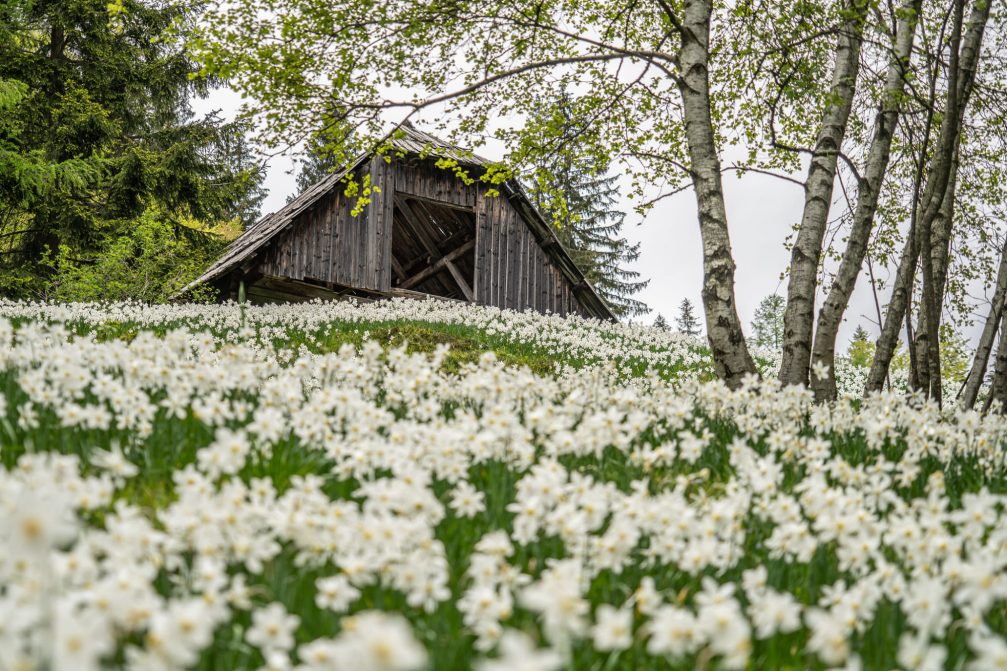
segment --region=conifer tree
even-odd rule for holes
[[[679,307],[679,315],[676,321],[679,332],[689,336],[696,337],[700,335],[700,331],[698,319],[694,316],[694,308],[691,302],[688,298],[684,298]]]
[[[665,330],[669,329],[669,323],[662,314],[658,313],[657,317],[653,323],[653,327]]]
[[[638,272],[627,269],[625,265],[636,260],[640,254],[640,243],[631,244],[621,235],[626,214],[615,208],[620,194],[616,185],[617,176],[607,174],[608,165],[599,165],[591,154],[579,148],[568,95],[562,93],[554,103],[543,103],[540,117],[530,123],[557,124],[565,131],[564,141],[548,160],[537,165],[529,191],[533,201],[538,208],[552,218],[558,238],[595,289],[618,317],[630,317],[650,312],[646,304],[632,297],[649,285],[649,280],[641,280]]]
[[[96,263],[114,242],[136,229],[142,217],[156,211],[173,236],[197,243],[209,236],[203,229],[237,217],[247,223],[256,217],[262,197],[262,173],[245,140],[245,126],[226,122],[216,114],[195,117],[190,104],[194,97],[207,95],[220,80],[192,78],[200,69],[188,54],[186,42],[196,19],[194,5],[183,0],[115,0],[49,0],[43,3],[11,0],[0,5],[0,82],[7,95],[0,95],[4,118],[0,133],[0,290],[8,294],[52,296],[50,282],[58,272],[52,259],[69,258],[82,264]],[[28,171],[7,168],[19,165],[40,168]]]
[[[783,332],[785,305],[785,299],[777,294],[773,294],[762,299],[756,310],[752,324],[752,339],[757,346],[774,350],[781,350],[783,345]]]
[[[310,150],[298,160],[298,168],[296,178],[296,191],[288,197],[288,202],[307,189],[321,180],[337,167],[334,160],[322,153]]]
[[[853,366],[864,368],[869,368],[872,364],[875,352],[875,346],[873,341],[865,329],[860,325],[858,325],[853,335],[847,354]]]
[[[330,137],[337,134],[343,125],[336,123],[329,123],[321,128],[307,140],[304,153],[296,159],[297,169],[295,192],[288,197],[287,202],[291,201],[299,194],[319,181],[339,167],[339,163],[329,149]]]

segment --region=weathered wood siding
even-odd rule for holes
[[[476,216],[478,231],[475,255],[476,262],[475,290],[477,303],[519,310],[529,308],[539,311],[565,315],[571,313],[589,315],[575,296],[569,281],[551,261],[534,234],[504,196],[486,196],[484,190],[480,190],[477,200]]]
[[[371,174],[371,186],[380,189],[373,194],[371,201],[357,217],[350,216],[355,198],[347,198],[338,187],[299,215],[288,230],[273,240],[258,267],[260,274],[302,280],[313,280],[362,289],[387,292],[391,287],[392,200],[384,195],[394,193],[394,169],[377,158],[356,178],[361,179],[367,174]]]
[[[475,208],[479,191],[478,184],[466,185],[463,180],[447,170],[437,167],[430,161],[421,162],[413,161],[396,161],[390,166],[394,174],[395,189],[400,194],[437,201],[464,208]]]
[[[376,187],[370,202],[356,218],[350,215],[354,199],[345,197],[341,184],[298,215],[290,228],[270,242],[256,269],[260,275],[303,281],[317,281],[376,292],[389,292],[392,288],[393,230],[395,195],[444,203],[475,212],[476,231],[474,290],[476,303],[520,310],[530,308],[541,312],[590,314],[575,296],[571,285],[541,246],[556,243],[551,239],[539,240],[504,196],[485,196],[486,187],[478,182],[469,186],[456,176],[425,161],[393,161],[390,165],[376,157],[359,172],[357,180],[369,173],[372,188]],[[397,240],[422,250],[421,240]]]

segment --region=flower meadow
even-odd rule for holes
[[[652,328],[433,302],[392,301],[247,307],[230,304],[163,306],[0,303],[0,669],[238,669],[275,671],[477,669],[484,671],[584,669],[1007,669],[1007,483],[1004,416],[939,409],[917,398],[887,394],[815,406],[808,391],[754,378],[733,392],[712,378],[700,343]]]

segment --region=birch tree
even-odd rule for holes
[[[256,103],[247,111],[257,119],[263,140],[279,147],[316,133],[320,118],[347,129],[346,140],[333,140],[327,151],[339,164],[361,149],[379,147],[398,123],[422,118],[464,147],[490,134],[507,146],[506,170],[520,171],[570,142],[547,123],[528,122],[542,111],[531,108],[563,88],[572,92],[576,142],[602,165],[620,161],[642,214],[660,199],[690,187],[696,200],[703,261],[703,307],[708,340],[718,375],[731,387],[756,370],[743,336],[734,289],[736,271],[724,198],[723,173],[756,170],[785,177],[800,165],[792,148],[811,147],[815,155],[808,209],[815,226],[826,214],[833,173],[854,83],[865,16],[876,0],[724,5],[708,0],[465,3],[419,0],[361,3],[349,0],[220,0],[195,47],[208,75],[224,77]],[[809,223],[806,258],[794,294],[803,296],[821,237]],[[730,146],[746,154],[726,165],[723,157]],[[822,119],[820,131],[802,122],[807,118]]]
[[[953,9],[945,100],[940,116],[940,127],[929,158],[924,158],[930,142],[924,142],[921,151],[920,165],[926,164],[926,172],[920,171],[912,204],[912,221],[901,256],[895,284],[877,347],[877,352],[866,386],[867,391],[881,390],[903,322],[909,323],[909,303],[918,262],[922,256],[923,275],[922,310],[924,320],[919,326],[927,332],[926,358],[913,367],[926,367],[927,389],[939,402],[942,395],[940,376],[939,328],[943,291],[938,302],[933,260],[934,224],[944,211],[950,222],[952,201],[945,204],[946,199],[953,199],[954,182],[952,178],[964,120],[980,60],[981,48],[993,0],[976,0],[972,4],[968,19],[964,19],[964,0],[956,0]],[[943,254],[943,243],[938,243],[938,254]],[[910,346],[910,353],[915,359],[915,348]]]
[[[685,0],[684,22],[679,30],[681,42],[679,64],[682,74],[676,81],[682,100],[685,131],[691,168],[690,173],[696,196],[703,247],[704,281],[702,295],[706,319],[708,339],[718,376],[732,386],[738,385],[744,375],[755,372],[755,367],[746,345],[736,304],[734,289],[735,267],[728,230],[720,163],[714,133],[709,84],[709,48],[712,0]]]
[[[805,203],[797,238],[792,251],[786,309],[784,317],[784,336],[780,380],[786,384],[808,384],[814,316],[814,306],[823,241],[831,205],[837,166],[854,98],[856,83],[860,67],[860,51],[869,3],[863,0],[851,0],[843,9],[845,17],[837,37],[836,54],[828,103],[821,123],[804,185]]]
[[[882,97],[877,110],[873,134],[867,156],[863,177],[859,182],[855,209],[852,220],[850,235],[837,272],[819,312],[813,347],[813,361],[827,368],[828,373],[811,381],[817,398],[834,398],[836,394],[835,375],[835,349],[840,325],[861,271],[873,228],[883,181],[888,169],[892,144],[900,117],[903,96],[922,0],[908,0],[900,6],[891,59],[887,69]]]
[[[1002,322],[1004,305],[1007,294],[1007,244],[1003,244],[1000,263],[995,284],[995,289],[981,335],[974,354],[972,366],[960,391],[961,399],[961,405],[966,408],[970,408],[974,406],[985,377],[994,340],[999,326]]]
[[[756,172],[782,178],[805,189],[789,264],[782,382],[814,384],[818,399],[835,397],[834,364],[837,334],[866,258],[896,272],[868,389],[884,380],[903,325],[915,316],[925,341],[928,387],[939,396],[939,332],[946,292],[964,293],[947,260],[962,241],[955,191],[976,188],[976,175],[958,175],[954,155],[967,167],[977,144],[961,140],[991,0],[814,0],[798,3],[717,3],[712,0],[588,0],[582,2],[411,0],[364,3],[353,0],[217,0],[195,46],[205,75],[225,78],[248,99],[263,141],[278,149],[318,133],[319,124],[336,129],[324,150],[339,166],[360,150],[384,149],[398,124],[418,120],[462,146],[477,148],[489,136],[507,148],[500,164],[474,178],[492,182],[543,163],[575,141],[579,153],[623,171],[641,215],[662,199],[687,190],[695,198],[702,249],[704,322],[716,372],[732,388],[756,370],[743,336],[735,292],[736,266],[729,228],[749,222],[728,222],[723,175]],[[569,90],[570,122],[560,129],[541,105]],[[915,312],[908,306],[917,287],[925,289]],[[831,374],[809,380],[810,363]],[[828,259],[839,263],[826,287]],[[815,324],[816,295],[823,288],[824,298]]]

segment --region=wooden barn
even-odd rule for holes
[[[181,292],[183,298],[192,287],[206,283],[218,289],[221,300],[238,299],[241,291],[251,303],[300,301],[351,296],[370,298],[431,296],[505,308],[613,319],[612,312],[577,268],[545,220],[515,180],[497,186],[500,195],[487,194],[489,186],[478,180],[469,185],[450,171],[436,166],[437,157],[453,158],[474,178],[491,163],[407,125],[403,137],[395,141],[391,163],[376,155],[362,155],[346,169],[327,176],[279,210],[262,218],[238,237],[202,276]],[[367,174],[374,191],[368,204],[354,217],[355,197],[346,197],[344,176],[351,172],[359,184]]]

